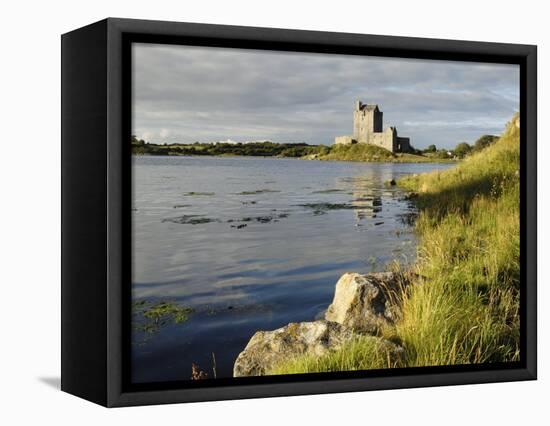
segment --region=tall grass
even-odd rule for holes
[[[376,369],[398,367],[402,362],[400,353],[396,353],[388,342],[373,336],[358,336],[349,342],[339,350],[330,352],[320,356],[306,355],[289,360],[283,364],[274,367],[269,373],[270,375],[281,374],[290,374],[320,372],[332,372]]]
[[[426,366],[515,361],[519,359],[519,237],[519,130],[515,116],[499,140],[488,148],[469,157],[452,169],[403,178],[398,183],[416,193],[415,201],[421,210],[415,228],[419,236],[418,259],[413,268],[418,277],[399,297],[403,315],[396,324],[382,331],[383,336],[401,344],[405,350],[403,357],[385,362],[384,357],[372,340],[360,340],[315,360],[310,357],[300,357],[275,367],[271,374],[284,374],[319,371],[349,370],[407,366]]]

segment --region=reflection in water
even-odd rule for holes
[[[376,195],[376,191],[370,190],[365,190],[358,192],[356,191],[352,193],[354,198],[352,202],[353,205],[360,208],[355,210],[355,214],[358,224],[360,224],[360,221],[366,218],[376,218],[378,213],[383,209],[381,209],[382,203],[382,198],[380,195]]]
[[[391,204],[398,197],[403,197],[402,192],[398,189],[389,189],[382,186],[386,184],[385,178],[387,174],[384,170],[373,166],[369,170],[357,177],[345,178],[341,179],[342,181],[350,184],[352,188],[352,195],[353,199],[351,203],[356,207],[355,214],[357,226],[362,226],[362,221],[367,218],[373,219],[378,217],[378,215],[382,210],[382,205],[387,202]],[[376,223],[381,224],[378,220]]]
[[[334,285],[341,274],[348,271],[365,272],[382,269],[392,260],[411,261],[415,256],[414,236],[406,219],[415,213],[398,188],[386,186],[385,182],[405,174],[422,172],[447,166],[431,164],[377,164],[305,161],[286,159],[234,158],[134,157],[133,162],[133,229],[132,274],[134,303],[169,301],[193,311],[185,322],[166,321],[154,334],[145,336],[139,328],[134,330],[132,356],[133,381],[140,382],[186,380],[191,376],[191,366],[194,362],[209,374],[214,353],[217,377],[230,377],[234,360],[256,330],[280,328],[289,322],[312,320],[324,311],[333,297]]]

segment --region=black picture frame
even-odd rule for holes
[[[536,379],[537,203],[536,195],[537,109],[537,46],[525,45],[337,33],[109,18],[62,35],[62,390],[108,407],[200,401],[451,385]],[[131,129],[130,96],[131,81],[129,45],[133,42],[145,42],[340,54],[518,64],[520,68],[521,211],[521,361],[515,363],[412,368],[358,372],[241,378],[140,385],[129,384],[130,270],[130,133]]]

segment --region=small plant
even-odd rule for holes
[[[203,380],[208,378],[208,374],[201,370],[200,368],[197,364],[193,363],[192,362],[192,367],[191,380]]]

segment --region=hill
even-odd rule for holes
[[[433,158],[428,156],[405,153],[393,153],[381,147],[370,144],[354,144],[352,145],[332,145],[330,149],[315,155],[312,159],[324,160],[343,161],[374,162],[439,162],[446,161],[439,158]]]

